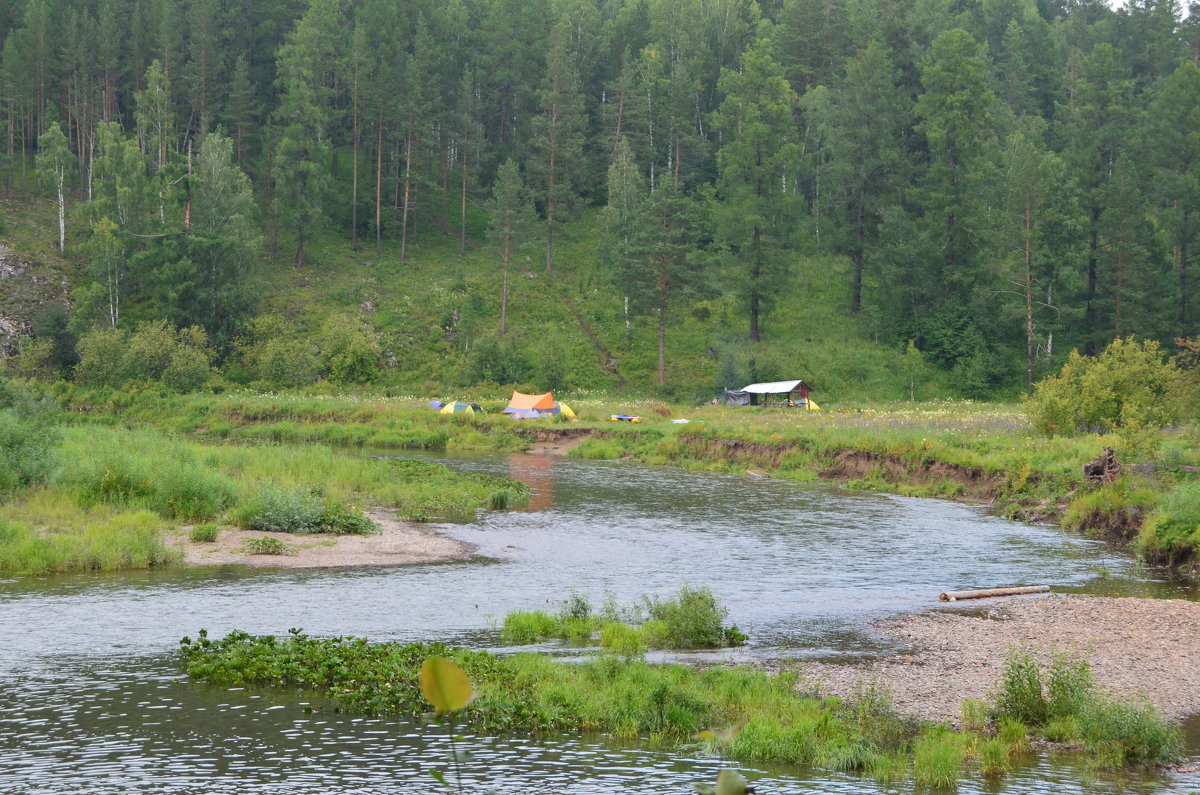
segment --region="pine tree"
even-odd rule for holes
[[[788,249],[797,214],[796,195],[792,192],[799,155],[793,118],[798,99],[784,77],[769,38],[756,41],[744,54],[740,70],[724,70],[718,85],[725,96],[715,120],[726,142],[718,153],[720,204],[717,213],[717,239],[741,272],[737,287],[748,312],[750,341],[762,340],[762,316],[770,310],[789,271]]]
[[[1026,387],[1032,389],[1035,380],[1034,371],[1038,334],[1037,316],[1045,309],[1057,312],[1052,296],[1059,281],[1058,272],[1068,265],[1078,239],[1075,227],[1077,216],[1071,195],[1072,189],[1062,159],[1045,149],[1038,139],[1037,124],[1030,132],[1018,131],[1008,137],[1002,159],[1002,182],[1004,190],[999,221],[993,231],[998,236],[1000,293],[1017,296],[1020,301],[1025,344]]]
[[[703,295],[705,285],[704,274],[696,255],[697,234],[693,202],[679,192],[672,180],[664,180],[645,202],[639,215],[639,223],[624,277],[636,311],[650,311],[657,321],[657,382],[661,386],[666,385],[666,337],[671,309]]]
[[[1150,114],[1153,158],[1157,177],[1155,181],[1164,210],[1162,214],[1170,230],[1177,271],[1178,293],[1177,333],[1182,337],[1193,330],[1191,304],[1196,290],[1190,270],[1190,261],[1196,254],[1196,241],[1200,228],[1200,68],[1190,61],[1184,61],[1164,82],[1153,103]]]
[[[646,195],[645,182],[635,162],[631,148],[626,137],[622,135],[617,140],[611,163],[608,170],[608,200],[604,213],[604,227],[601,239],[601,260],[611,271],[624,297],[626,343],[631,344],[631,313],[628,274],[634,266],[634,240],[638,226],[641,209]]]
[[[298,236],[294,262],[296,268],[303,267],[306,236],[325,220],[324,195],[329,179],[328,161],[330,153],[328,134],[330,105],[330,93],[326,83],[333,51],[331,37],[337,27],[337,0],[317,0],[301,20],[278,56],[279,84],[282,94],[277,115],[280,132],[274,158],[277,216],[290,221]]]
[[[543,206],[546,236],[545,255],[545,271],[551,271],[555,226],[575,211],[583,172],[583,150],[585,123],[579,79],[567,41],[567,30],[559,24],[551,35],[551,48],[547,58],[547,71],[542,90],[539,115],[534,118],[529,172]]]
[[[186,283],[195,286],[192,291],[178,291],[181,300],[168,301],[170,318],[179,327],[198,325],[204,328],[211,342],[220,354],[226,352],[236,330],[252,305],[246,283],[256,260],[260,237],[255,220],[254,196],[248,179],[235,164],[232,140],[211,132],[202,140],[191,181],[192,219],[190,234],[184,238],[183,258],[177,265],[171,281],[173,286]]]
[[[517,165],[510,159],[504,162],[498,170],[489,206],[490,216],[489,238],[500,260],[502,273],[502,295],[499,335],[506,335],[508,326],[509,274],[512,263],[529,245],[536,223],[536,219],[529,196]]]
[[[895,68],[884,45],[873,42],[848,62],[844,77],[837,81],[830,96],[830,112],[824,137],[829,143],[831,166],[829,170],[830,190],[841,204],[849,234],[841,245],[852,261],[851,311],[856,314],[862,310],[865,276],[872,253],[876,251],[883,212],[898,201],[899,186],[904,183],[907,171],[906,132],[911,122]]]

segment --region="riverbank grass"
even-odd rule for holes
[[[84,509],[50,489],[39,489],[24,498],[20,504],[0,506],[0,571],[14,573],[58,573],[83,570],[105,571],[179,564],[183,553],[167,546],[162,537],[167,522],[151,511],[98,506]]]
[[[439,464],[425,461],[377,459],[319,446],[245,446],[202,443],[146,429],[86,425],[63,427],[55,454],[60,463],[43,486],[21,488],[0,505],[0,522],[11,528],[0,537],[0,571],[22,573],[158,566],[181,562],[180,552],[165,549],[165,530],[182,524],[233,525],[246,529],[307,534],[368,534],[377,528],[358,506],[379,505],[410,519],[469,518],[492,504],[516,505],[528,498],[529,488],[512,480],[471,473],[456,473]]]

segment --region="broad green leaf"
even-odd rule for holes
[[[469,679],[464,671],[452,661],[441,657],[430,657],[425,660],[420,673],[420,683],[423,694],[439,714],[455,711],[467,705],[472,698],[472,687]]]
[[[715,789],[715,795],[745,795],[748,791],[749,782],[744,776],[737,771],[729,769],[723,769],[718,773],[717,782]]]
[[[448,787],[450,786],[447,780],[444,775],[440,771],[436,770],[430,770],[429,772],[432,777],[444,786]]]

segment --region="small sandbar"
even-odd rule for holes
[[[474,546],[439,534],[418,523],[400,520],[390,511],[374,507],[366,513],[377,525],[381,532],[368,536],[301,535],[223,528],[215,542],[198,544],[189,540],[186,527],[172,540],[184,547],[185,563],[193,565],[243,564],[248,566],[298,569],[367,566],[387,566],[451,562],[470,558],[475,552]],[[289,548],[286,554],[248,554],[243,545],[246,539],[275,537]]]
[[[891,687],[898,712],[922,719],[957,722],[961,702],[969,698],[986,699],[997,687],[1010,649],[1024,647],[1047,663],[1055,652],[1088,661],[1099,686],[1110,695],[1125,697],[1145,696],[1172,719],[1200,713],[1200,603],[1180,600],[1055,595],[1047,597],[1015,597],[978,603],[970,612],[939,610],[884,620],[873,626],[880,636],[903,647],[898,653],[869,664],[814,663],[803,666],[805,678],[818,684],[825,695],[852,696],[858,683],[876,680]]]

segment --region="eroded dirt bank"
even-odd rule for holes
[[[890,686],[900,712],[928,720],[957,722],[961,701],[970,698],[985,698],[998,685],[1009,649],[1024,647],[1048,662],[1054,651],[1089,662],[1098,684],[1108,693],[1121,696],[1144,696],[1174,719],[1200,712],[1200,603],[1177,600],[1052,595],[1047,597],[1015,597],[884,620],[873,627],[881,636],[900,645],[898,653],[866,665],[817,663],[803,666],[805,678],[818,683],[826,694],[852,696],[857,684],[873,678]]]

